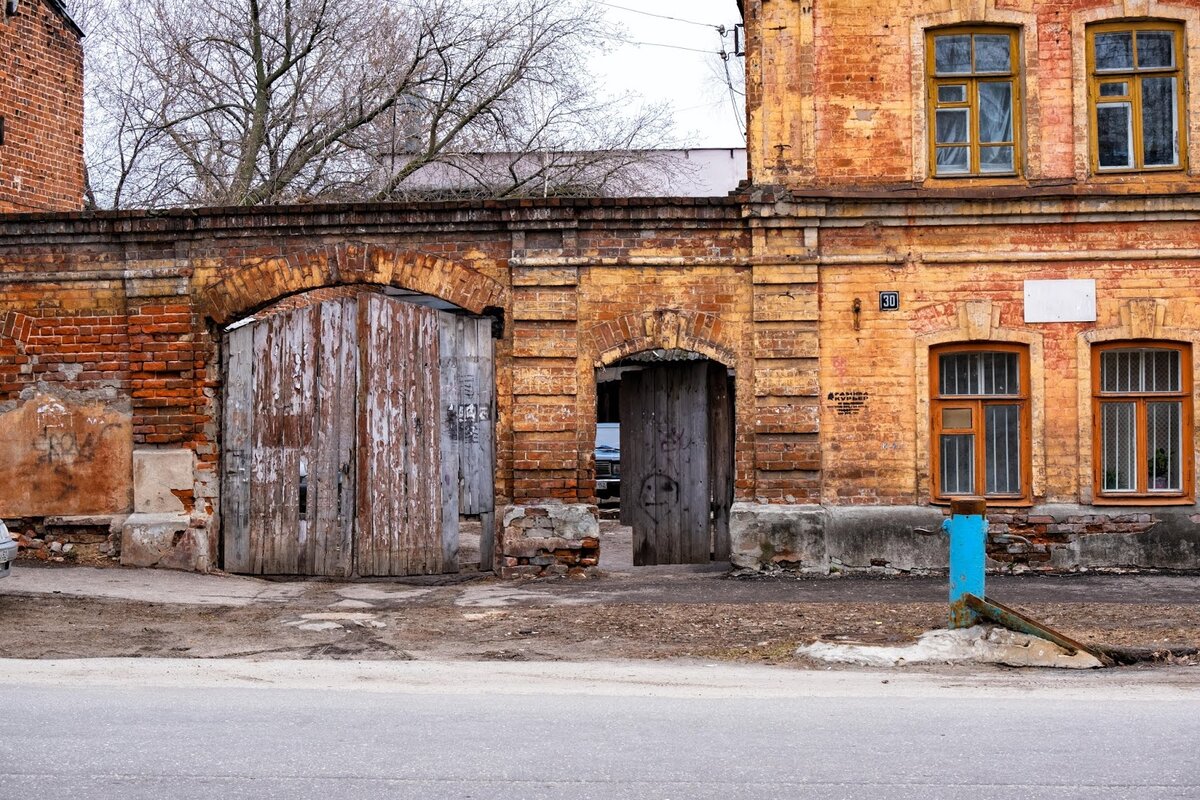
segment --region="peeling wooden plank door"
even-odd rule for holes
[[[731,380],[724,365],[714,362],[708,362],[709,456],[710,485],[712,493],[713,559],[717,561],[729,561],[731,551],[730,528],[730,514],[734,493],[733,457],[734,443],[734,399]]]
[[[443,423],[443,456],[454,461],[445,463],[443,470],[443,491],[452,491],[457,501],[457,513],[481,518],[480,565],[483,570],[492,569],[494,557],[495,414],[494,355],[490,319],[443,313],[441,321],[441,351]]]
[[[252,327],[244,326],[227,333],[225,353],[224,434],[222,458],[222,511],[224,568],[229,572],[245,573],[250,571],[250,461],[254,402],[253,397],[253,373],[254,333]]]
[[[393,576],[440,573],[445,571],[442,524],[439,347],[438,311],[373,294],[360,297],[360,332],[363,383],[360,402],[358,447],[359,493],[356,545],[357,574],[364,576]]]
[[[352,568],[351,523],[342,494],[352,487],[353,413],[357,373],[353,299],[316,304],[276,314],[231,332],[226,337],[227,361],[224,430],[225,441],[223,494],[225,569],[255,574],[348,576]]]
[[[457,418],[457,399],[459,392],[458,372],[455,360],[458,338],[458,317],[452,313],[439,312],[440,425],[441,461],[440,487],[442,505],[443,557],[447,566],[457,571],[460,541],[460,501],[459,492],[460,458]]]
[[[654,365],[622,377],[621,395],[622,513],[633,527],[634,565],[685,563],[707,563],[711,558],[711,494],[709,460],[710,437],[708,398],[708,367],[704,361]]]
[[[457,571],[459,514],[480,515],[487,533],[492,530],[494,467],[494,374],[490,320],[456,316],[363,290],[356,295],[278,312],[227,333],[222,503],[225,569],[253,574],[397,576]]]
[[[358,298],[347,298],[337,302],[329,302],[321,304],[319,353],[316,366],[317,419],[315,447],[308,482],[307,506],[309,534],[313,542],[307,550],[303,574],[349,577],[354,569],[353,548],[355,519],[357,414],[359,386]]]

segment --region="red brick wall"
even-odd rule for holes
[[[52,210],[74,210],[82,208],[84,189],[83,134],[83,56],[80,38],[67,21],[44,0],[22,0],[15,16],[6,16],[0,9],[0,113],[4,118],[4,142],[0,149],[0,213]]]

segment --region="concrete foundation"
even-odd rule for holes
[[[182,514],[134,514],[127,518],[122,528],[121,545],[121,562],[124,566],[147,567],[159,567],[203,571],[207,568],[207,544],[197,541],[190,527],[189,516]]]
[[[876,572],[886,574],[946,571],[948,560],[948,543],[944,535],[926,536],[913,532],[918,528],[937,530],[946,512],[940,507],[901,506],[891,507],[832,507],[816,505],[770,505],[739,503],[733,506],[731,518],[732,564],[739,570],[764,573],[783,570],[801,573]],[[988,568],[997,571],[1071,571],[1087,568],[1200,570],[1200,526],[1192,506],[1171,509],[1103,508],[1074,505],[1046,505],[1014,513],[1008,510],[988,515],[992,535],[1016,534],[1029,542],[993,543],[989,548]]]

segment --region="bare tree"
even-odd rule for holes
[[[88,61],[89,175],[99,204],[116,207],[208,204],[245,205],[325,199],[388,199],[437,192],[439,181],[472,194],[510,196],[571,192],[597,194],[639,179],[659,166],[644,152],[667,145],[668,110],[599,95],[586,72],[587,58],[610,33],[594,7],[567,0],[210,0],[203,4],[164,0],[87,0],[75,9],[92,27],[85,42]]]

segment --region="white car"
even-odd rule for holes
[[[18,544],[11,538],[7,528],[1,520],[0,523],[0,577],[5,577],[9,575],[11,562],[16,558],[18,550]]]

